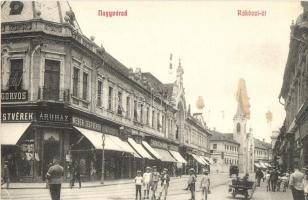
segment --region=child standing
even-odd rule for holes
[[[143,183],[143,177],[141,176],[141,172],[139,169],[137,172],[137,176],[135,177],[136,193],[136,200],[138,199],[138,192],[139,194],[139,200],[141,200],[141,187]]]
[[[203,200],[207,200],[207,195],[209,194],[210,188],[210,180],[209,175],[208,177],[209,171],[206,169],[205,168],[204,174],[201,179],[200,187],[202,192],[202,196],[201,199]]]
[[[160,174],[157,170],[157,167],[155,166],[153,166],[152,179],[151,183],[152,197],[151,199],[154,200],[156,200],[156,192],[158,184],[160,178]]]
[[[146,171],[143,175],[143,179],[144,193],[144,199],[149,199],[149,193],[150,187],[152,176],[151,169],[150,167],[146,167]]]

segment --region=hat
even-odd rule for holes
[[[154,169],[157,169],[157,167],[155,166],[151,167]]]
[[[141,173],[141,170],[137,170],[137,173]]]
[[[169,169],[165,168],[162,170],[167,172],[168,170]]]
[[[151,169],[151,167],[147,166],[146,169]]]
[[[189,171],[195,171],[195,169],[194,168],[190,168]]]
[[[208,169],[204,169],[204,173],[209,173],[209,170]]]

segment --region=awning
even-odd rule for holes
[[[161,157],[161,159],[159,160],[166,162],[176,162],[178,161],[174,159],[169,152],[169,151],[163,149],[153,148]]]
[[[0,126],[1,141],[1,145],[16,145],[16,144],[20,138],[30,125],[32,123],[1,123]]]
[[[255,167],[260,168],[262,167],[258,164],[260,163],[254,163]]]
[[[187,162],[182,156],[179,152],[170,150],[171,151],[169,151],[172,155],[177,161],[177,162],[186,164]]]
[[[267,168],[263,162],[259,161],[259,164],[261,168]]]
[[[195,160],[199,163],[203,165],[205,165],[204,161],[197,155],[195,154],[191,154]]]
[[[128,142],[136,151],[140,156],[141,154],[141,157],[153,160],[155,158],[152,158],[148,152],[143,148],[141,144],[136,143],[132,138],[128,138]]]
[[[123,141],[119,138],[118,137],[106,134],[105,135],[105,141],[104,150],[110,150],[124,152],[130,153],[136,157],[140,158],[140,156],[130,147],[128,143]],[[100,149],[101,150],[103,149],[102,142],[102,133],[95,131],[74,126],[74,128],[75,128],[87,138],[93,145],[96,149]]]
[[[214,163],[212,159],[213,158],[209,158],[205,156],[202,157],[210,164],[213,164]]]
[[[161,160],[162,159],[160,155],[145,141],[142,141],[142,143],[147,150],[153,155],[154,155],[154,157]]]
[[[210,162],[203,156],[199,156],[206,165],[210,165]]]

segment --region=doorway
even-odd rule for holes
[[[45,176],[50,166],[53,161],[54,158],[60,158],[60,145],[59,141],[45,141],[44,144],[44,150],[43,157],[44,155],[43,164],[43,180],[45,180]]]

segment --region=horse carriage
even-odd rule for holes
[[[229,186],[229,191],[232,195],[234,199],[238,194],[239,194],[244,196],[246,200],[251,199],[255,190],[256,186],[254,182],[252,181],[245,180],[241,179],[232,179],[231,185],[230,183]]]

